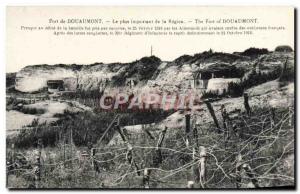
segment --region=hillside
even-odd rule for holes
[[[15,90],[22,92],[35,92],[40,91],[47,87],[47,80],[53,80],[74,79],[76,83],[75,89],[85,91],[100,90],[105,87],[107,89],[118,87],[128,88],[126,80],[132,79],[136,82],[135,87],[139,89],[144,87],[148,88],[154,88],[160,90],[172,91],[185,90],[188,86],[196,73],[202,71],[204,77],[210,76],[211,73],[216,72],[219,77],[241,78],[246,74],[257,67],[258,63],[262,72],[271,72],[282,67],[287,57],[292,64],[293,62],[293,53],[289,52],[270,52],[262,54],[247,56],[235,54],[222,53],[210,51],[206,51],[192,56],[184,55],[170,62],[166,62],[154,56],[149,57],[145,57],[139,60],[129,63],[115,63],[109,64],[97,63],[90,65],[78,65],[74,64],[70,65],[59,64],[57,65],[36,65],[28,66],[16,73],[16,77]]]
[[[125,64],[117,63],[107,64],[97,63],[90,65],[65,65],[61,64],[55,65],[40,65],[28,66],[24,68],[16,74],[16,90],[23,92],[35,92],[41,90],[47,86],[47,80],[60,80],[66,78],[73,78],[78,80],[78,89],[86,91],[91,90],[98,90],[101,84],[105,82],[105,80],[110,80],[109,87],[117,86],[124,82],[128,78],[138,77],[140,81],[146,80],[151,78],[153,72],[160,63],[160,59],[154,57],[146,57],[134,62]]]

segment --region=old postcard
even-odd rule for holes
[[[295,188],[295,97],[294,8],[281,6],[231,7],[173,7],[169,6],[139,7],[55,6],[12,6],[6,8],[6,163],[7,187],[11,189],[202,189],[240,189]]]

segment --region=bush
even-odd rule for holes
[[[228,93],[233,97],[235,97],[242,96],[244,92],[244,89],[240,83],[232,83],[234,82],[228,84]]]
[[[247,78],[238,83],[234,83],[232,82],[228,84],[228,89],[223,92],[220,95],[217,91],[215,92],[206,92],[202,95],[202,99],[213,98],[218,98],[228,96],[234,97],[238,97],[242,95],[244,91],[254,86],[279,78],[280,74],[281,74],[281,70],[279,68],[269,73],[264,73],[253,71],[249,74]],[[285,75],[285,77],[291,78],[290,74],[287,74],[290,76]]]
[[[24,106],[23,106],[20,111],[24,113],[25,114],[38,115],[43,114],[45,113],[45,109],[41,108],[30,107]]]
[[[275,51],[280,52],[293,52],[293,50],[290,46],[286,45],[281,45],[283,46],[277,46],[275,49]]]
[[[202,99],[217,98],[225,97],[226,96],[226,92],[222,92],[220,95],[218,91],[206,91],[204,92],[203,93],[201,97]]]
[[[253,57],[255,56],[256,57],[257,55],[268,54],[269,52],[267,49],[263,48],[262,49],[258,48],[250,47],[252,48],[246,49],[243,53],[242,51],[241,55]]]
[[[246,90],[254,86],[256,86],[264,83],[270,81],[277,79],[280,75],[280,71],[281,70],[277,69],[276,70],[269,73],[260,73],[262,72],[257,73],[256,71],[252,71],[249,75],[248,78],[239,83],[230,83],[228,87],[228,93],[229,95],[234,97],[241,96],[245,90]]]
[[[66,138],[66,143],[70,143],[70,133],[72,130],[73,143],[77,146],[86,146],[90,143],[95,144],[101,137],[116,115],[120,115],[120,126],[143,124],[157,122],[159,122],[168,116],[172,113],[172,111],[153,110],[146,112],[125,112],[121,113],[115,112],[99,112],[96,114],[86,111],[87,112],[74,113],[66,112],[60,115],[55,116],[60,116],[60,120],[59,120],[52,125],[44,123],[40,124],[35,120],[28,126],[26,130],[22,130],[17,136],[9,141],[15,142],[16,147],[35,147],[37,142],[38,138],[41,138],[45,146],[55,146],[62,139]],[[106,144],[111,139],[114,133],[114,128],[110,129],[108,134],[104,138],[103,140]]]
[[[140,81],[147,80],[149,80],[153,76],[156,71],[158,66],[160,65],[161,61],[160,59],[154,56],[150,56],[152,57],[145,57],[139,60],[128,64],[123,64],[126,65],[126,70],[117,75],[112,77],[112,85],[117,86],[124,86],[126,79],[129,78],[138,77]]]

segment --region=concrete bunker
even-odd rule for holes
[[[60,92],[58,91],[63,91],[64,89],[64,81],[62,80],[48,80],[47,83],[48,92],[51,93]]]

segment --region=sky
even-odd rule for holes
[[[28,65],[45,64],[91,64],[97,62],[109,63],[116,62],[130,62],[150,55],[150,48],[153,47],[153,54],[165,61],[171,61],[185,54],[191,55],[202,52],[211,48],[215,51],[229,52],[242,51],[250,47],[265,48],[273,51],[277,45],[289,45],[294,49],[294,11],[292,7],[176,7],[89,7],[76,7],[7,7],[6,32],[6,72],[16,72]],[[49,24],[49,20],[74,19],[88,18],[99,18],[103,21],[140,19],[138,20],[145,20],[162,19],[167,20],[172,19],[176,20],[193,21],[196,19],[207,20],[205,19],[216,20],[223,18],[229,19],[250,18],[257,18],[258,24],[246,24],[246,26],[283,26],[286,30],[272,31],[257,31],[252,35],[232,35],[222,36],[218,35],[212,36],[203,35],[193,36],[146,36],[142,35],[138,36],[58,36],[53,34],[53,31],[37,31],[23,30],[20,26],[29,27],[39,26],[43,27],[52,26],[55,24]],[[207,26],[213,26],[217,24],[201,24],[200,27]],[[127,27],[131,25],[124,24],[123,27]],[[81,26],[76,24],[70,26]],[[231,24],[224,24],[223,25],[230,26]]]

